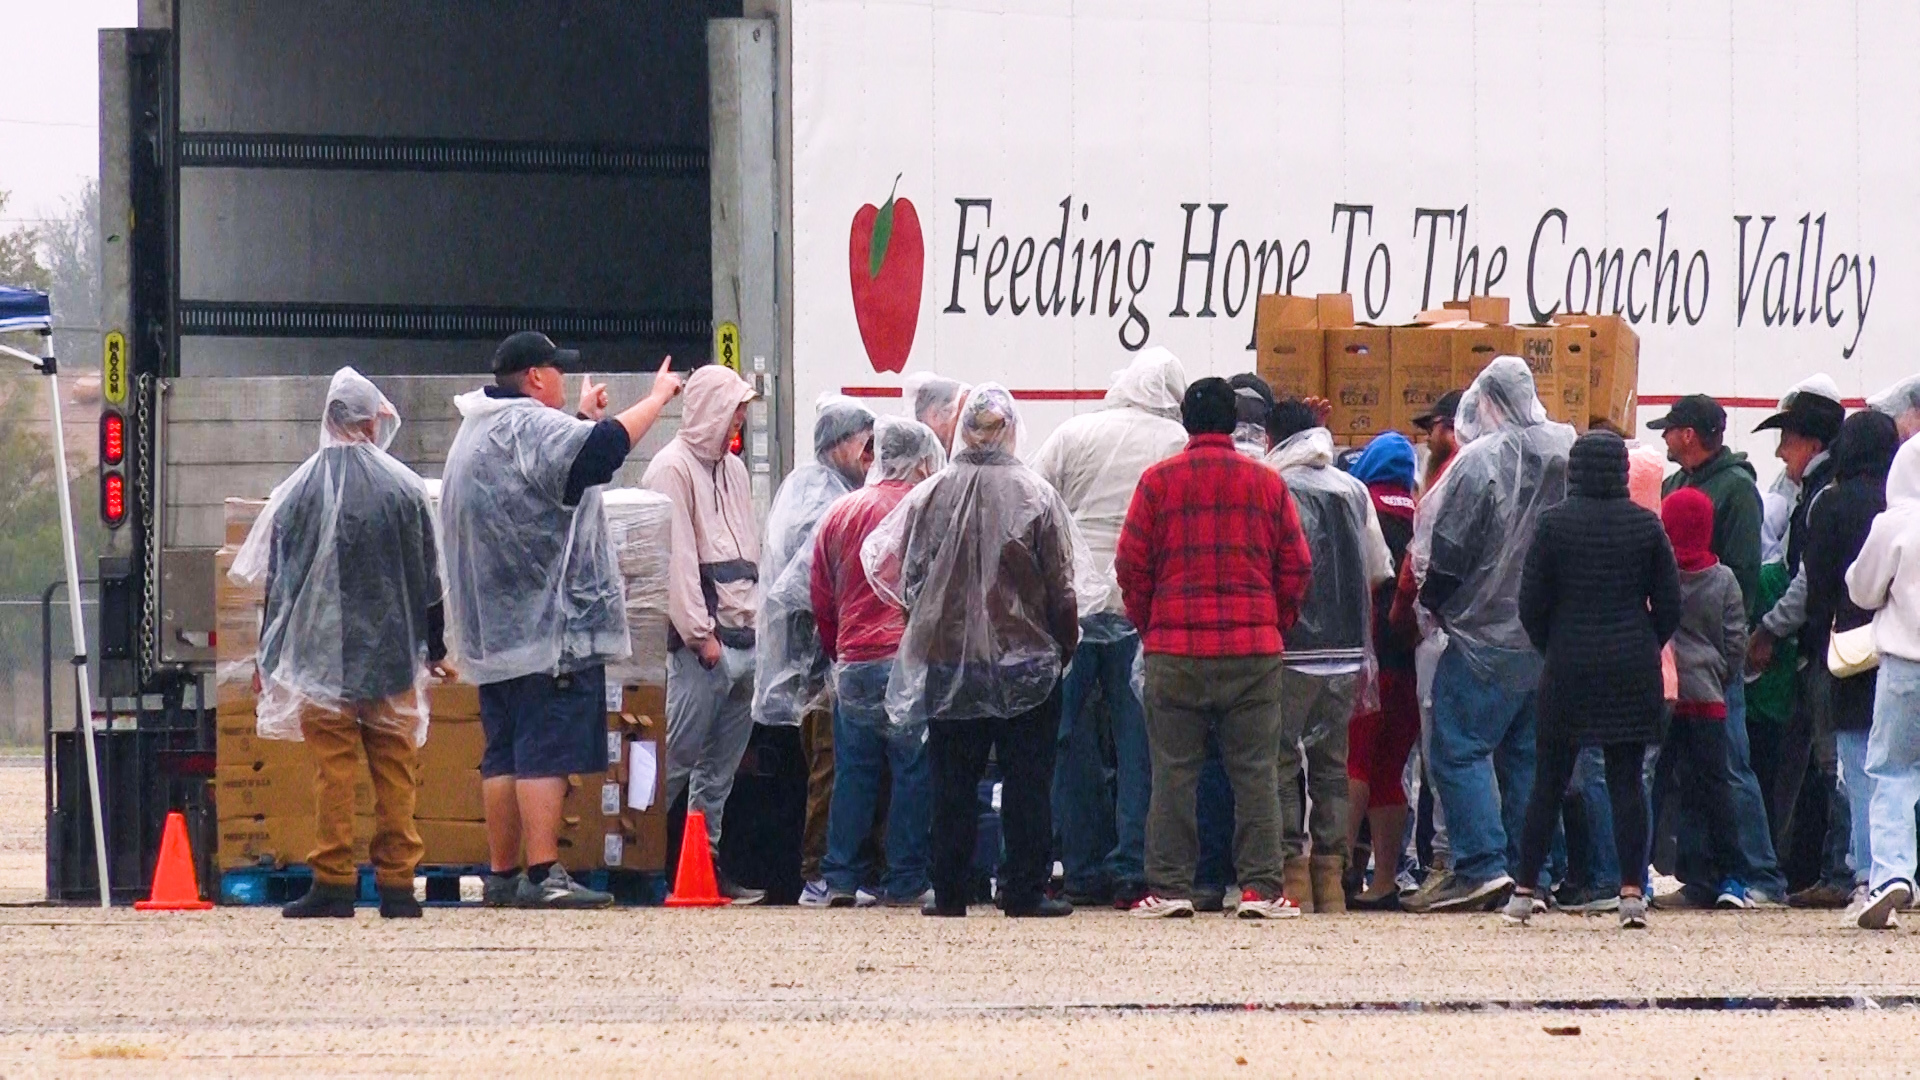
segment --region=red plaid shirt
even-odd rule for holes
[[[1118,546],[1115,568],[1129,618],[1142,632],[1145,652],[1190,657],[1277,655],[1283,651],[1282,634],[1293,626],[1309,578],[1311,558],[1293,500],[1276,472],[1240,454],[1227,434],[1192,437],[1186,451],[1147,470],[1136,489]]]

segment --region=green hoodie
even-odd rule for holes
[[[1758,614],[1763,508],[1756,482],[1757,475],[1744,453],[1737,453],[1723,447],[1696,469],[1679,471],[1663,483],[1663,497],[1683,487],[1694,487],[1707,494],[1714,507],[1715,517],[1711,548],[1715,556],[1733,571],[1745,597],[1750,623]]]

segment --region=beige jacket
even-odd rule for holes
[[[753,391],[738,375],[721,365],[708,365],[693,372],[683,392],[682,423],[676,437],[652,459],[643,479],[644,487],[668,497],[673,502],[668,607],[671,628],[679,641],[696,648],[713,636],[733,648],[752,648],[755,611],[759,605],[760,530],[754,519],[749,474],[740,457],[727,452],[736,408],[753,397]]]

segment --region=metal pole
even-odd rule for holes
[[[69,597],[69,617],[74,653],[71,662],[76,671],[81,707],[79,721],[86,760],[101,908],[110,908],[107,849],[99,783],[99,773],[92,718],[93,714],[85,629],[83,619],[76,537],[66,459],[61,397],[50,332],[43,330],[40,366],[49,386],[55,471],[63,542],[63,552]]]

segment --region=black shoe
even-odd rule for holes
[[[1362,894],[1358,894],[1348,897],[1346,902],[1349,910],[1373,912],[1394,912],[1401,911],[1400,895],[1395,891],[1378,898],[1369,898]]]
[[[1092,888],[1082,889],[1068,887],[1062,895],[1065,899],[1077,907],[1088,907],[1105,906],[1116,901],[1117,892],[1112,887],[1096,886]]]
[[[963,918],[968,914],[965,905],[943,905],[936,900],[925,903],[921,909],[922,915],[928,917]]]
[[[1128,882],[1116,886],[1111,904],[1116,910],[1129,911],[1151,893],[1143,882]]]
[[[1030,907],[1024,906],[1017,908],[1009,907],[1005,913],[1009,918],[1053,918],[1069,916],[1075,911],[1071,903],[1061,900],[1043,897],[1038,903]]]
[[[283,907],[282,916],[288,918],[353,918],[355,914],[354,905],[356,890],[350,886],[326,885],[316,881],[303,897]]]
[[[379,891],[379,913],[382,918],[390,919],[399,918],[421,918],[423,914],[422,907],[411,887],[380,887]]]

